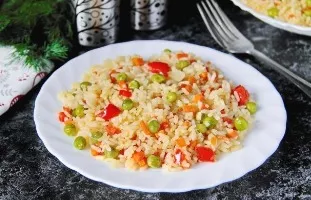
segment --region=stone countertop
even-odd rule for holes
[[[250,56],[240,55],[240,59],[252,65],[270,79],[282,96],[287,110],[288,116],[287,130],[285,136],[276,152],[260,167],[237,180],[208,189],[176,194],[162,193],[144,193],[116,188],[93,181],[66,167],[56,158],[49,153],[36,133],[33,117],[34,102],[42,84],[40,84],[28,94],[9,111],[0,118],[0,199],[6,200],[23,199],[138,199],[183,199],[187,200],[196,199],[311,199],[311,100],[295,86],[281,76]],[[272,27],[258,20],[247,13],[241,11],[228,0],[221,0],[221,5],[230,18],[243,33],[254,42],[258,49],[296,73],[311,81],[311,37],[307,37],[289,33]],[[181,1],[175,0],[170,14],[170,25],[160,30],[151,32],[131,32],[125,24],[123,27],[120,41],[143,39],[160,39],[182,41],[207,46],[223,51],[211,37],[207,31],[195,7],[194,1]]]

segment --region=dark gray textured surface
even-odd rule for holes
[[[41,87],[41,83],[12,109],[0,118],[0,199],[6,200],[21,199],[162,199],[287,199],[311,199],[311,100],[293,85],[273,71],[266,68],[250,56],[237,56],[241,59],[255,67],[271,80],[283,97],[288,114],[288,119],[286,135],[277,150],[262,166],[239,179],[232,182],[223,184],[214,188],[177,194],[151,194],[119,189],[90,180],[67,168],[48,152],[36,133],[33,117],[34,102]],[[311,38],[297,35],[276,29],[263,23],[233,6],[229,1],[225,0],[221,4],[230,17],[242,32],[254,41],[258,49],[302,76],[311,81]],[[207,32],[195,9],[194,2],[190,1],[175,1],[174,11],[170,13],[171,25],[159,31],[149,32],[131,32],[124,26],[121,41],[140,39],[162,39],[182,41],[208,46],[223,51],[214,41]]]

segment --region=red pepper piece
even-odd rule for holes
[[[169,123],[166,121],[165,121],[161,123],[160,126],[160,130],[165,130],[165,129],[170,127]]]
[[[161,62],[155,61],[157,62],[152,62],[148,63],[149,67],[149,70],[154,73],[161,73],[165,76],[167,77],[168,75],[168,73],[171,69],[169,65],[167,63]]]
[[[66,117],[65,113],[64,112],[60,112],[58,118],[59,116],[59,121],[62,122],[64,122]]]
[[[133,94],[129,91],[127,90],[120,90],[119,93],[119,95],[126,97],[131,97],[132,95]]]
[[[233,124],[233,120],[232,119],[227,117],[223,117],[223,119],[222,117],[223,121],[228,123],[229,124]]]
[[[98,116],[102,118],[107,121],[117,116],[121,113],[121,111],[118,107],[113,104],[108,104],[108,105],[103,111],[98,114]]]
[[[181,164],[182,161],[185,160],[185,156],[183,152],[179,149],[177,149],[175,153],[175,161],[177,164]]]
[[[240,85],[233,89],[233,92],[236,92],[238,94],[239,98],[239,106],[244,105],[248,102],[249,98],[249,94],[248,91],[242,86]]]
[[[205,147],[196,147],[197,156],[199,160],[199,161],[206,162],[214,162],[215,160],[215,154],[212,149]]]

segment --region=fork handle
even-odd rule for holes
[[[306,94],[311,98],[311,83],[310,83],[304,79],[297,75],[292,72],[286,68],[276,62],[264,54],[259,51],[255,49],[251,51],[248,53],[254,56],[258,59],[269,65],[270,67],[278,72],[284,76],[299,88]]]

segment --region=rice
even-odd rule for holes
[[[232,83],[225,79],[221,72],[214,67],[210,62],[205,62],[191,53],[177,52],[163,52],[159,55],[155,55],[148,60],[144,60],[138,55],[118,57],[114,60],[106,60],[101,64],[91,67],[89,71],[85,73],[81,83],[73,83],[71,90],[60,92],[59,99],[64,107],[59,116],[60,121],[64,123],[65,128],[69,125],[75,127],[74,138],[83,137],[87,145],[81,148],[90,150],[92,155],[97,159],[103,159],[115,166],[122,166],[132,170],[145,169],[156,166],[150,166],[151,154],[159,159],[157,166],[170,171],[187,169],[199,162],[215,162],[220,153],[236,151],[242,147],[242,141],[247,130],[236,130],[233,120],[242,116],[248,123],[250,129],[253,119],[244,102],[241,104],[243,96],[239,96],[242,86],[234,87]],[[155,72],[151,66],[153,62],[159,62],[169,67],[168,75],[162,70]],[[109,104],[114,106],[120,112],[107,120]],[[167,75],[162,83],[154,82],[151,77],[156,73]],[[154,133],[148,124],[153,119],[161,126]],[[123,106],[125,99],[132,99],[133,107],[127,110]],[[132,80],[137,80],[141,86],[131,89],[127,88]],[[177,99],[173,102],[168,101],[167,94],[171,92],[177,94]],[[181,60],[186,61],[188,66],[180,70],[177,66]],[[127,76],[126,81],[115,80],[124,72]],[[203,121],[207,118],[213,118],[215,124],[207,124]],[[207,130],[200,132],[197,124],[203,125]],[[82,113],[76,114],[79,106],[83,108]],[[121,90],[129,92],[126,97],[121,94]],[[134,59],[141,61],[138,66]],[[87,87],[82,87],[83,83],[88,83]],[[101,134],[95,138],[94,133]],[[251,101],[248,95],[246,100]]]
[[[242,0],[245,4],[257,11],[264,14],[272,17],[276,19],[294,24],[304,26],[311,26],[311,2],[308,2],[308,0]]]

